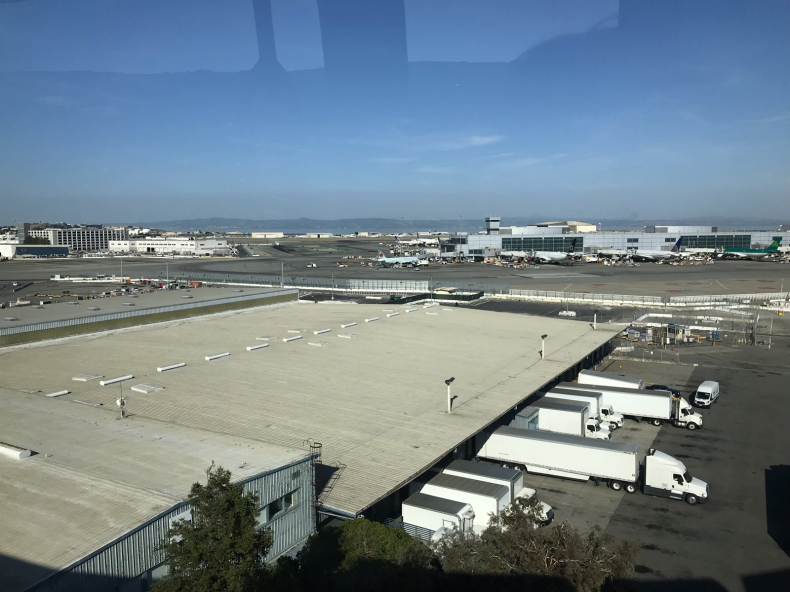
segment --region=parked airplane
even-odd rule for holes
[[[669,251],[645,250],[639,250],[635,249],[625,250],[605,249],[598,252],[598,256],[615,259],[641,261],[657,261],[680,258],[685,255],[679,251],[682,240],[682,236]]]
[[[419,264],[419,257],[386,257],[383,252],[379,249],[378,256],[378,262],[383,265],[388,266],[393,266],[397,265],[402,266],[409,265],[413,265],[415,266]]]
[[[576,255],[574,254],[576,239],[572,239],[571,244],[567,252],[539,251],[533,251],[528,254],[530,260],[538,260],[544,263],[557,263],[570,262],[579,259],[581,255]]]
[[[761,259],[771,255],[778,254],[778,250],[781,242],[781,238],[777,238],[767,249],[728,249],[726,248],[717,255],[720,257],[742,259]]]
[[[635,250],[630,253],[630,258],[636,261],[659,261],[669,259],[681,258],[680,246],[682,241],[682,237],[680,237],[670,251],[652,250]]]

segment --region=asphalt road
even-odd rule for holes
[[[638,561],[637,576],[646,585],[672,580],[672,585],[657,589],[753,591],[790,590],[790,430],[790,408],[787,404],[786,382],[790,377],[787,348],[771,349],[741,346],[729,348],[708,348],[687,355],[683,358],[700,366],[660,364],[646,362],[614,361],[608,370],[679,388],[687,396],[702,380],[717,380],[721,386],[721,399],[711,410],[702,410],[705,428],[694,433],[664,425],[655,439],[653,446],[683,461],[692,474],[708,482],[710,489],[710,501],[704,505],[693,507],[683,503],[642,495],[624,496],[607,526],[607,532],[619,538],[639,539],[645,544]]]
[[[171,275],[186,273],[197,275],[204,273],[222,273],[252,275],[280,275],[282,269],[287,276],[407,280],[430,278],[444,286],[464,287],[476,283],[506,284],[514,289],[664,296],[733,294],[775,292],[790,285],[790,265],[759,261],[721,261],[705,266],[675,266],[644,263],[637,267],[614,267],[582,262],[571,266],[542,265],[537,269],[520,270],[477,263],[434,265],[418,269],[390,269],[362,266],[361,261],[372,261],[380,248],[389,254],[386,242],[371,239],[283,240],[280,250],[271,245],[255,244],[249,246],[254,256],[237,258],[168,259],[135,257],[123,259],[123,274],[135,278],[164,276],[167,268]],[[0,284],[23,279],[46,283],[52,275],[121,275],[120,258],[85,259],[15,260],[0,263]],[[342,259],[351,254],[365,259]]]

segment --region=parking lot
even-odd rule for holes
[[[598,523],[617,538],[640,539],[644,545],[638,561],[637,576],[650,590],[651,582],[673,585],[660,589],[731,590],[790,590],[790,441],[787,381],[790,377],[787,348],[771,349],[743,347],[701,352],[697,360],[685,355],[688,365],[615,360],[606,370],[678,388],[686,397],[702,380],[718,380],[723,395],[711,409],[703,409],[704,429],[693,433],[667,425],[660,428],[652,446],[684,461],[691,473],[709,483],[711,501],[699,507],[640,494],[620,496],[620,502],[610,519]],[[596,514],[595,495],[587,495],[591,487],[586,484],[578,501],[588,508],[589,517]],[[625,429],[636,424],[627,420]]]

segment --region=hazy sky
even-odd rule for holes
[[[790,218],[790,7],[786,1],[670,0],[273,0],[253,6],[253,0],[0,0],[0,224],[13,220],[137,221],[218,216],[257,218],[307,217],[328,218],[383,216],[421,218],[552,215],[560,218],[667,217],[727,215]],[[271,15],[272,30],[256,29],[255,10]]]

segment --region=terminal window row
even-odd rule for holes
[[[700,236],[682,236],[682,246],[689,248],[726,248],[747,249],[751,247],[751,235],[704,235]]]
[[[583,237],[574,238],[570,237],[521,238],[520,238],[502,237],[502,250],[507,251],[554,251],[563,252],[569,250],[575,240],[575,250],[580,251],[584,248],[584,241]]]

